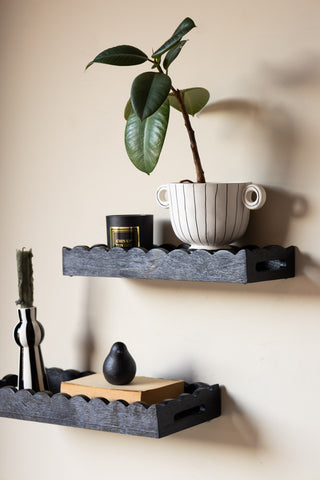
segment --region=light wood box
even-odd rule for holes
[[[65,382],[61,382],[61,392],[66,393],[72,396],[79,395],[85,395],[90,398],[99,397],[105,398],[110,401],[120,400],[124,400],[129,403],[140,401],[146,402],[148,404],[154,404],[159,403],[166,399],[176,398],[184,392],[184,380],[177,380],[177,381],[155,378],[136,376],[130,384],[126,385],[113,385],[107,382],[102,372],[77,379]]]

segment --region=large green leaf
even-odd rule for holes
[[[186,41],[187,40],[182,40],[175,46],[170,49],[167,53],[164,59],[163,64],[165,70],[169,70],[168,69],[170,65],[177,57],[180,53],[183,46],[185,45]]]
[[[125,120],[128,120],[129,115],[133,112],[133,108],[131,103],[131,99],[129,97],[129,100],[127,102],[126,107],[125,105],[124,116]]]
[[[162,46],[153,53],[152,58],[156,58],[160,56],[178,43],[185,34],[189,32],[192,28],[196,27],[195,23],[194,22],[191,18],[187,17],[180,24],[174,32],[170,39],[165,42]]]
[[[197,27],[196,26],[194,22],[190,17],[186,17],[178,26],[174,32],[173,35],[180,35],[181,37],[181,38],[193,28]]]
[[[94,63],[100,63],[120,66],[124,66],[135,65],[143,63],[147,61],[148,57],[145,53],[135,47],[127,45],[121,45],[119,46],[113,47],[103,51],[99,54],[87,65],[86,69]]]
[[[153,171],[158,161],[164,141],[168,125],[170,108],[168,100],[166,100],[158,110],[152,115],[143,121],[141,121],[134,111],[129,116],[126,126],[125,133],[125,144],[128,155],[132,163],[141,171],[149,174]]]
[[[146,72],[137,76],[133,82],[130,94],[132,106],[136,114],[142,121],[154,113],[163,103],[166,99],[171,89],[171,81],[170,77],[162,73],[150,72]]]
[[[188,114],[193,115],[197,113],[206,105],[209,100],[210,95],[208,91],[201,87],[196,87],[187,89],[184,90],[180,90],[180,93],[184,102]],[[174,94],[170,93],[169,98],[170,105],[181,112],[180,106],[176,97]]]

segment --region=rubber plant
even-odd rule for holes
[[[168,74],[170,65],[178,56],[186,43],[183,37],[196,26],[193,20],[187,16],[179,25],[170,38],[157,49],[150,57],[138,48],[128,45],[121,45],[104,50],[89,63],[86,68],[95,63],[99,63],[120,66],[129,66],[138,65],[146,62],[151,63],[151,70],[138,75],[132,83],[130,98],[125,108],[126,127],[125,132],[125,144],[128,155],[135,167],[148,174],[152,172],[157,164],[165,138],[169,120],[170,106],[182,112],[184,121],[188,134],[198,183],[205,183],[205,177],[201,163],[194,131],[191,125],[189,116],[197,113],[206,105],[209,99],[209,92],[205,89],[200,87],[183,89],[176,88]]]

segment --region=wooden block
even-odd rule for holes
[[[61,382],[61,393],[66,393],[72,396],[79,395],[85,395],[90,398],[99,397],[105,398],[110,401],[119,400],[124,400],[129,403],[140,401],[146,402],[148,404],[154,404],[159,403],[166,399],[176,398],[184,392],[184,380],[179,380],[175,381],[163,379],[136,376],[130,384],[126,385],[113,385],[107,382],[102,373],[99,373],[66,382]]]

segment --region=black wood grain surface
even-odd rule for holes
[[[17,380],[16,375],[8,375],[0,381],[0,416],[16,419],[105,431],[159,438],[213,419],[221,415],[220,388],[217,384],[210,386],[204,383],[192,384],[185,384],[185,392],[177,398],[165,400],[159,404],[149,405],[143,402],[137,402],[130,404],[122,400],[110,402],[103,398],[96,398],[90,399],[82,394],[72,397],[66,394],[47,391],[35,393],[31,390],[17,390],[13,385]],[[56,392],[61,381],[78,377],[89,373],[51,368],[47,370],[49,383]]]
[[[189,251],[185,248],[178,248],[168,249],[160,247],[152,249],[148,251],[141,248],[133,248],[127,251],[118,247],[110,249],[104,245],[96,245],[90,248],[86,246],[77,246],[71,249],[67,247],[63,247],[63,274],[71,276],[87,276],[177,280],[240,283],[248,283],[293,277],[295,273],[295,247],[268,246],[263,248],[250,246],[239,249],[235,247],[210,252],[203,250]]]

